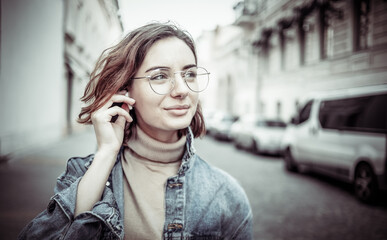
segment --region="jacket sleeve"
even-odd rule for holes
[[[232,236],[231,239],[245,240],[249,240],[253,239],[252,224],[252,213],[251,210],[243,221],[242,221],[237,229]]]
[[[226,213],[226,221],[224,225],[226,227],[224,230],[224,239],[250,240],[253,239],[253,231],[252,227],[253,223],[253,216],[251,207],[248,199],[246,194],[244,190],[237,181],[233,178],[231,178],[227,186],[228,192],[227,190],[228,207],[229,211]]]
[[[54,195],[50,200],[47,208],[36,217],[23,229],[18,238],[19,239],[63,239],[73,223],[76,200],[77,187],[80,180],[84,173],[85,173],[93,158],[93,154],[83,158],[72,158],[68,160],[65,172],[58,177],[54,191]]]

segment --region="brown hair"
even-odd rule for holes
[[[128,34],[116,45],[103,51],[91,75],[83,96],[81,100],[87,104],[81,111],[77,122],[85,124],[91,124],[91,114],[105,104],[114,94],[123,89],[130,89],[133,82],[132,78],[134,77],[141,65],[150,47],[157,41],[165,38],[176,37],[185,42],[192,51],[195,58],[195,63],[197,63],[196,49],[192,38],[189,33],[180,29],[175,25],[168,23],[152,23],[136,29]],[[201,107],[199,101],[196,112],[190,124],[194,137],[203,136],[206,130]],[[137,123],[134,111],[131,114],[134,120],[131,124],[126,124],[124,141],[128,140],[131,134],[130,129]],[[180,136],[186,134],[186,130],[182,129],[178,131]]]

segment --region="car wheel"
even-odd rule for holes
[[[356,197],[361,201],[366,203],[370,203],[374,201],[376,198],[378,190],[377,185],[376,178],[370,165],[363,163],[357,167],[355,174],[354,185]]]
[[[252,153],[257,154],[259,153],[259,150],[257,144],[255,140],[252,140],[251,146],[250,149],[252,152]]]
[[[241,149],[241,147],[239,141],[236,139],[234,139],[234,145],[237,149]]]
[[[296,163],[295,163],[291,153],[291,150],[288,148],[287,148],[284,153],[284,158],[286,171],[287,170],[291,172],[296,172],[298,171],[298,167]]]
[[[253,143],[254,149],[254,153],[259,155],[262,154],[262,153],[259,142],[258,141],[257,143],[255,139]]]

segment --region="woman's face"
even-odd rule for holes
[[[180,74],[172,74],[175,80],[174,86],[170,93],[163,95],[156,94],[151,88],[147,78],[135,79],[129,92],[130,97],[136,100],[134,107],[139,127],[150,136],[164,142],[172,142],[177,140],[177,130],[183,129],[189,126],[197,108],[198,100],[198,93],[192,92],[187,86]],[[152,45],[147,54],[135,77],[135,78],[148,76],[153,69],[157,68],[161,68],[172,73],[184,70],[192,66],[196,66],[194,54],[185,42],[175,37],[160,39]]]

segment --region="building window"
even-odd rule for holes
[[[321,51],[320,57],[321,59],[325,59],[331,57],[333,54],[333,36],[334,34],[332,25],[333,23],[332,18],[330,18],[327,10],[327,6],[322,6],[319,11],[319,16],[320,32],[320,39],[321,43],[320,47]]]
[[[289,52],[288,45],[287,47],[288,42],[292,40],[289,36],[288,31],[290,27],[291,27],[293,23],[293,19],[289,18],[284,18],[280,20],[279,19],[278,25],[277,23],[279,30],[279,44],[281,57],[280,64],[280,69],[282,70],[286,70],[286,67],[288,55],[288,50]]]
[[[303,29],[305,33],[304,38],[304,64],[309,64],[317,62],[319,59],[318,36],[318,32],[316,28],[317,19],[317,15],[315,11],[307,17],[303,25]]]
[[[368,0],[355,0],[354,3],[354,43],[355,51],[357,51],[365,49],[369,47],[370,45],[370,1]]]
[[[386,23],[387,17],[387,0],[378,0],[376,1],[372,1],[372,46],[383,45],[387,44],[387,37],[386,39],[387,33]]]
[[[261,57],[262,74],[263,73],[268,73],[269,71],[269,66],[270,66],[268,62],[270,61],[271,41],[271,37],[273,30],[268,28],[264,28],[261,33],[261,35],[259,39],[253,43],[254,46],[260,48],[261,50],[259,54]]]
[[[266,106],[264,102],[262,101],[260,101],[259,104],[259,113],[263,115],[267,114],[266,113],[265,110],[266,112]]]
[[[326,4],[321,6],[319,12],[319,16],[321,36],[321,51],[320,58],[323,59],[331,57],[335,54],[341,53],[348,48],[347,43],[347,38],[342,36],[347,36],[347,26],[345,21],[343,21],[344,17],[345,7],[346,2],[327,2]]]
[[[276,105],[278,106],[276,106],[277,114],[276,112],[276,116],[279,120],[281,118],[282,110],[282,106],[281,102],[277,101]]]
[[[285,70],[285,66],[286,52],[285,46],[286,42],[285,40],[286,36],[286,33],[284,31],[280,31],[279,36],[279,45],[280,49],[281,57],[280,67],[282,71]]]
[[[268,62],[268,69],[270,74],[274,74],[279,72],[281,68],[281,50],[279,36],[276,34],[271,37],[269,43]]]
[[[303,66],[305,63],[305,32],[304,28],[303,19],[299,21],[297,31],[298,29],[298,38],[300,47],[299,48],[300,52],[299,53],[299,62],[300,66]]]
[[[284,32],[284,56],[283,54],[284,62],[284,69],[287,70],[291,70],[295,69],[299,66],[299,62],[295,60],[300,58],[299,57],[299,52],[297,46],[297,35],[296,37],[297,32],[296,28],[290,28]]]
[[[234,90],[232,82],[232,77],[229,75],[227,75],[227,99],[226,97],[227,105],[227,111],[229,112],[233,112],[234,94]]]
[[[302,6],[298,7],[297,6],[294,10],[296,18],[297,24],[298,35],[299,47],[300,52],[299,53],[300,60],[299,62],[302,67],[307,61],[307,55],[311,56],[311,52],[309,51],[312,49],[308,49],[308,45],[310,45],[312,41],[313,36],[312,31],[313,33],[313,19],[312,21],[309,15],[313,12],[314,7],[314,3],[310,1],[310,4],[306,4]]]
[[[323,48],[322,59],[328,58],[333,56],[334,50],[333,52],[334,30],[331,23],[334,22],[330,19],[327,19],[327,25],[324,26],[324,30],[323,37],[324,37],[323,42]]]

